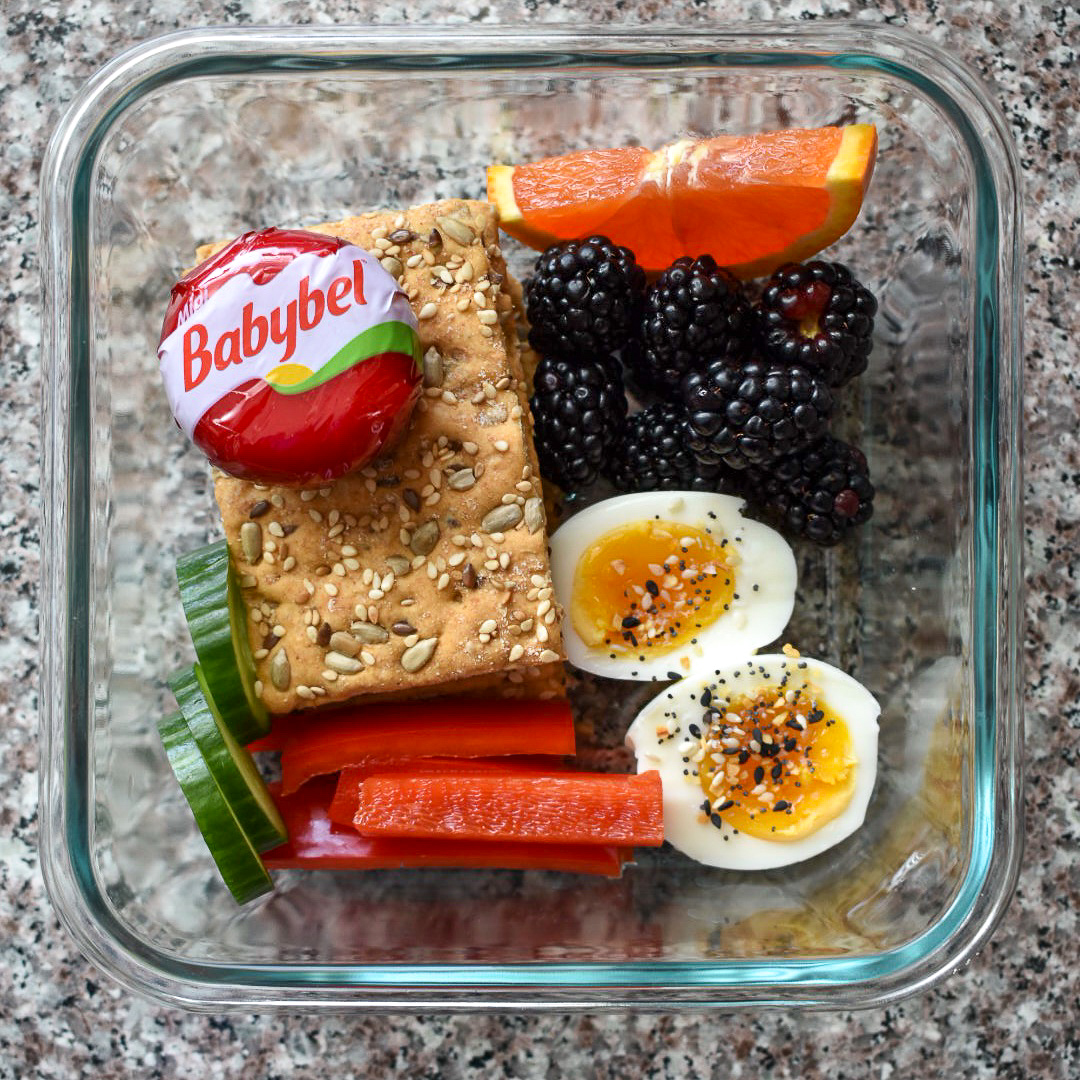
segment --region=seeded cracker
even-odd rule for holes
[[[215,490],[235,567],[240,575],[262,699],[273,714],[368,695],[429,694],[496,689],[512,696],[553,696],[562,692],[561,612],[553,601],[542,496],[518,345],[510,283],[498,244],[492,208],[486,203],[451,200],[410,209],[407,213],[375,212],[314,228],[370,249],[401,282],[417,315],[425,362],[425,388],[408,433],[390,457],[320,488],[263,487],[217,473]],[[200,261],[219,249],[219,245],[199,248]]]

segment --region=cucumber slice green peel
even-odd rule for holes
[[[182,556],[178,561],[176,570],[181,600],[197,657],[214,702],[225,725],[238,742],[245,744],[267,733],[270,726],[269,714],[255,692],[255,668],[248,638],[246,614],[230,559],[226,541],[222,540]]]
[[[177,712],[160,721],[158,727],[171,767],[192,810],[198,827],[226,885],[238,903],[243,904],[273,889],[273,883],[257,852],[241,827],[211,773],[182,714]]]
[[[221,793],[255,850],[260,852],[279,845],[287,839],[286,827],[250,754],[231,735],[216,708],[200,667],[196,665],[171,676],[169,683],[196,745]]]

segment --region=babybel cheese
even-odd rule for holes
[[[409,412],[419,391],[421,371],[417,320],[401,287],[367,251],[342,241],[306,232],[273,229],[240,237],[176,285],[158,351],[159,365],[175,420],[217,466],[247,478],[282,482],[330,479],[373,458],[404,425],[388,413]]]

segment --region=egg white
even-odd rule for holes
[[[780,636],[792,615],[797,577],[795,558],[789,545],[774,529],[742,516],[743,500],[729,495],[691,492],[647,492],[616,497],[596,504],[575,515],[555,532],[551,540],[551,569],[556,598],[568,613],[563,624],[563,638],[568,660],[580,669],[611,678],[662,681],[681,676],[703,663],[715,667],[747,655]],[[576,567],[590,546],[602,536],[617,528],[651,520],[667,521],[709,530],[718,541],[725,538],[738,560],[734,568],[736,598],[729,609],[696,633],[697,643],[688,642],[651,656],[651,650],[613,653],[607,648],[587,645],[574,627],[571,608]]]
[[[762,654],[734,664],[716,674],[698,672],[663,691],[640,712],[627,732],[626,742],[635,752],[638,771],[659,770],[663,789],[665,839],[684,854],[706,865],[731,869],[758,870],[777,868],[812,858],[848,837],[862,825],[876,778],[879,705],[869,691],[850,676],[825,662],[807,657],[792,658],[782,654]],[[794,676],[787,688],[798,688],[804,679],[821,689],[820,699],[848,728],[856,761],[854,791],[844,811],[800,839],[768,840],[737,832],[725,823],[719,828],[701,814],[705,794],[693,766],[686,763],[702,743],[688,732],[692,723],[704,732],[701,696],[708,687],[715,696],[735,692],[751,695],[764,686],[776,686],[786,673]],[[657,733],[665,726],[670,734]]]

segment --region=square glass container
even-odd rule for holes
[[[965,963],[993,929],[1013,890],[1020,853],[1021,369],[1018,169],[1003,120],[972,76],[938,47],[890,28],[832,23],[812,26],[470,29],[386,28],[193,30],[147,42],[116,58],[79,93],[55,135],[43,170],[44,392],[41,849],[45,879],[58,915],[87,957],[122,983],[166,1003],[197,1009],[566,1009],[877,1005],[926,986]],[[220,534],[204,461],[171,422],[154,355],[169,288],[200,242],[271,224],[295,225],[448,196],[484,197],[484,165],[632,141],[655,147],[686,133],[740,132],[873,120],[882,140],[876,173],[859,222],[835,249],[881,299],[871,369],[844,396],[838,430],[865,447],[878,493],[874,518],[855,541],[830,551],[799,549],[800,591],[789,641],[854,673],[883,703],[878,781],[864,828],[830,853],[782,871],[752,874],[708,869],[664,848],[612,882],[532,872],[281,873],[275,894],[240,909],[222,887],[160,748],[154,721],[172,705],[163,679],[192,656],[172,574],[175,556]],[[594,680],[575,690],[603,754],[619,765],[623,731],[651,688]],[[525,273],[532,256],[508,241],[512,267]]]

